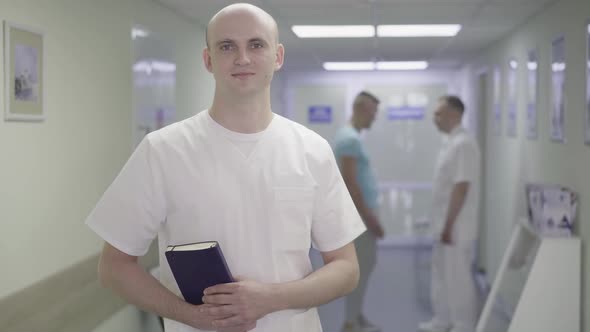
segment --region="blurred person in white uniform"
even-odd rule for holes
[[[334,152],[344,180],[358,211],[366,225],[368,230],[355,240],[355,244],[360,270],[360,278],[358,286],[353,292],[346,297],[346,316],[342,332],[380,332],[379,328],[370,322],[363,313],[362,309],[369,278],[376,264],[377,249],[376,240],[383,237],[384,233],[376,212],[378,207],[378,185],[367,154],[361,139],[361,131],[370,128],[375,119],[379,104],[379,100],[373,95],[363,90],[356,96],[353,105],[353,113],[349,124],[339,130],[333,143]]]
[[[472,272],[478,228],[479,183],[480,179],[480,153],[477,143],[461,125],[464,108],[463,102],[457,96],[442,96],[434,113],[434,122],[437,128],[448,137],[439,154],[435,171],[433,193],[433,223],[435,239],[432,256],[432,271],[431,296],[434,316],[430,322],[420,324],[419,331],[428,332],[471,332],[475,330],[478,312],[477,294]]]
[[[87,225],[105,240],[99,266],[100,281],[130,303],[164,317],[166,332],[210,331],[231,332],[321,332],[321,327],[316,307],[347,294],[355,288],[359,279],[358,265],[353,240],[366,229],[348,192],[329,144],[314,132],[272,112],[270,106],[270,86],[273,75],[283,65],[284,49],[278,42],[277,24],[271,16],[260,8],[246,4],[234,4],[224,8],[213,17],[207,26],[207,46],[203,52],[204,65],[215,77],[215,94],[210,108],[190,118],[149,134],[144,138],[86,220]],[[167,245],[218,240],[236,282],[213,286],[205,290],[204,305],[192,305],[183,300],[164,255]],[[159,281],[138,265],[138,256],[143,256],[156,236],[159,243]],[[312,270],[309,254],[312,245],[321,252],[325,265],[316,271]]]

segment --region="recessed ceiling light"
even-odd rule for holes
[[[509,63],[510,68],[515,69],[519,68],[518,67],[518,62],[515,60],[510,60]]]
[[[532,71],[536,70],[538,66],[537,63],[538,62],[528,62],[527,65],[528,69]]]
[[[375,37],[375,27],[371,25],[317,25],[315,26],[299,25],[292,26],[292,31],[300,38],[352,38]]]
[[[455,24],[430,24],[426,25],[381,25],[377,26],[377,36],[380,37],[451,37],[456,35],[461,29],[461,25]]]

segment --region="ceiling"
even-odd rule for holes
[[[453,69],[472,58],[476,53],[508,33],[557,0],[257,0],[248,2],[267,10],[278,22],[281,42],[285,45],[286,57],[284,70],[293,71],[316,71],[322,69],[322,63],[328,61],[373,61],[424,60],[429,61],[431,69]],[[290,26],[303,24],[316,25],[334,24],[338,25],[361,24],[430,24],[462,24],[463,28],[457,36],[444,38],[400,38],[300,39],[291,31]],[[204,26],[218,10],[237,1],[215,0],[155,0],[181,14]]]

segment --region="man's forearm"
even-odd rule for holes
[[[452,229],[460,212],[464,205],[469,188],[469,182],[461,182],[456,184],[453,188],[451,195],[451,199],[449,203],[449,206],[445,222],[445,229]]]
[[[116,293],[128,302],[137,306],[147,311],[153,312],[161,316],[182,322],[188,325],[194,326],[199,323],[191,304],[185,302],[166,288],[157,280],[147,272],[139,264],[117,263],[112,263],[108,265],[101,262],[99,269],[100,269],[101,283],[105,286],[110,288]]]
[[[325,265],[321,268],[315,271],[303,279],[295,281],[279,284],[275,284],[273,291],[276,295],[275,311],[289,309],[301,309],[315,307],[333,300],[349,293],[355,288],[358,283],[359,274],[357,264],[347,260],[335,260]]]
[[[369,215],[372,211],[365,203],[363,196],[362,191],[360,187],[356,181],[351,179],[349,180],[345,179],[345,183],[357,210],[363,221],[367,221]]]

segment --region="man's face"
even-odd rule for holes
[[[453,111],[450,109],[445,101],[440,101],[434,111],[434,115],[433,117],[434,123],[439,131],[446,133],[450,132],[450,124]]]
[[[242,10],[230,12],[218,17],[208,30],[208,37],[209,47],[203,51],[204,62],[208,70],[213,74],[216,81],[216,87],[226,93],[242,95],[247,94],[252,94],[262,91],[270,86],[274,72],[282,66],[284,50],[282,45],[277,44],[277,38],[276,31],[272,23],[252,12]]]
[[[366,101],[364,107],[363,111],[364,119],[364,128],[370,129],[369,128],[371,127],[375,120],[378,109],[378,103],[376,103],[372,101]]]

